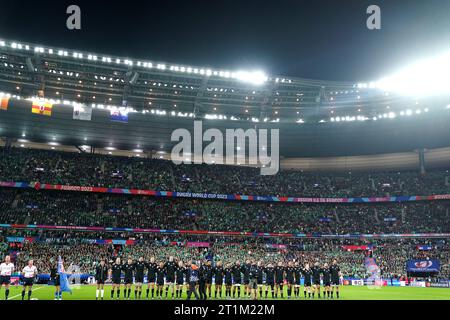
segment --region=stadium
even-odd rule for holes
[[[0,298],[10,300],[179,300],[188,298],[224,300],[450,300],[450,139],[449,55],[437,56],[412,66],[412,70],[378,80],[343,82],[267,74],[260,70],[234,70],[133,58],[66,47],[55,47],[0,37],[0,250],[2,257]],[[204,136],[210,132],[234,132],[237,136],[222,141],[211,157],[205,157],[209,139]],[[173,139],[173,132],[181,128],[200,140],[200,150],[190,142],[182,153],[174,152],[180,139]],[[247,157],[255,147],[248,132],[279,131],[279,141],[258,139],[258,157]],[[261,174],[266,167],[278,162],[275,174]],[[261,161],[261,153],[273,155],[270,163]],[[196,124],[201,123],[201,132],[196,132]]]

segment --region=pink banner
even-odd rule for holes
[[[186,246],[189,247],[204,247],[209,248],[210,246],[210,244],[206,242],[187,242]]]

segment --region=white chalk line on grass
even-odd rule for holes
[[[18,294],[14,296],[8,298],[8,300],[12,300],[18,297],[21,297],[21,293],[19,294]],[[34,292],[43,288],[45,287],[43,286],[39,287],[36,287],[38,288],[31,290]]]

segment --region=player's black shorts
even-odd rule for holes
[[[288,278],[287,280],[288,284],[292,284],[291,285],[295,284],[295,279],[293,278]]]
[[[299,278],[297,279],[296,279],[294,284],[297,285],[301,285],[301,279]]]
[[[223,285],[223,278],[218,278],[216,279],[215,280],[215,285]]]
[[[277,285],[283,285],[284,284],[284,280],[278,279],[276,282]]]
[[[331,281],[324,281],[324,284],[322,284],[326,287],[330,286],[331,285]]]
[[[249,285],[250,281],[250,279],[246,278],[244,278],[244,283],[245,285]]]
[[[313,281],[314,285],[320,285],[320,279],[314,279]]]
[[[225,281],[225,285],[227,286],[231,286],[232,284],[232,280],[230,279],[226,280]]]
[[[113,284],[120,285],[121,283],[121,279],[119,278],[112,278],[112,280]]]
[[[331,279],[331,285],[339,285],[340,283],[339,279],[335,278],[336,279]]]
[[[105,284],[105,279],[100,279],[96,280],[98,285],[102,285]]]
[[[163,279],[161,280],[162,279],[157,280],[157,283],[156,281],[157,285],[161,286],[164,285],[164,280]]]
[[[156,277],[152,276],[151,276],[149,277],[148,278],[148,283],[155,283],[156,281]]]
[[[55,286],[60,286],[60,277],[55,277],[57,278],[51,278],[51,284],[53,284]]]
[[[131,277],[127,277],[124,279],[124,283],[127,284],[132,284],[133,282],[133,278]]]
[[[258,285],[257,279],[255,278],[253,279],[249,279],[249,283],[250,289],[257,289]]]
[[[34,277],[30,278],[28,278],[24,277],[23,280],[23,285],[26,286],[33,286],[34,281]]]
[[[166,279],[166,283],[174,283],[175,281],[175,277],[173,276],[167,276]]]
[[[206,284],[212,284],[212,278],[207,278],[206,280]]]
[[[10,284],[11,280],[10,281],[11,277],[12,276],[0,276],[0,285],[6,284]]]
[[[304,286],[307,287],[311,287],[311,283],[312,282],[308,281],[304,283]]]
[[[242,279],[240,278],[235,278],[234,281],[234,285],[242,284]]]
[[[260,285],[264,284],[263,283],[263,279],[262,278],[258,278],[257,280],[257,284]]]
[[[137,275],[135,278],[135,282],[138,283],[142,283],[144,282],[144,278],[143,275]]]
[[[267,284],[265,285],[273,287],[274,285],[274,281],[270,281],[265,283]]]

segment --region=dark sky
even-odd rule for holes
[[[172,0],[120,1],[92,0],[88,1],[44,0],[34,1],[12,0],[0,0],[0,38],[27,41],[47,45],[160,61],[232,69],[263,69],[268,73],[320,79],[358,81],[375,79],[414,59],[450,50],[450,0],[311,0],[307,1],[295,0],[190,0],[180,1]],[[82,31],[69,31],[66,27],[66,7],[71,4],[79,4],[82,12]],[[381,6],[382,30],[371,31],[366,28],[366,9],[371,3]]]

